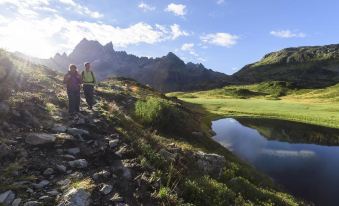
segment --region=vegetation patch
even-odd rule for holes
[[[180,110],[176,104],[167,100],[154,97],[150,97],[145,100],[138,100],[135,105],[135,114],[138,119],[145,125],[157,129],[161,132],[172,134],[183,134],[187,125],[186,122],[188,114]]]

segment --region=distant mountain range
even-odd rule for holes
[[[207,69],[201,64],[185,63],[181,59],[171,52],[160,58],[156,58],[138,57],[127,53],[123,51],[115,51],[112,42],[102,46],[98,41],[83,39],[74,49],[69,55],[65,54],[56,54],[53,58],[36,60],[35,61],[41,64],[43,64],[53,69],[65,72],[68,68],[68,64],[78,64],[82,70],[84,62],[91,62],[94,70],[99,79],[104,79],[111,76],[119,76],[131,78],[136,80],[143,84],[147,84],[163,92],[195,90],[208,89],[222,86],[226,84],[230,81],[230,77],[225,74]]]
[[[334,45],[288,48],[275,52],[270,53],[264,56],[264,58],[257,62],[246,66],[239,71],[232,75],[234,81],[247,84],[275,80],[292,82],[297,86],[303,88],[308,88],[325,87],[339,83],[339,44],[334,44]]]
[[[65,54],[56,54],[53,58],[47,59],[33,59],[33,61],[59,71],[66,72],[69,64],[77,64],[82,70],[84,62],[91,62],[94,70],[99,79],[105,79],[112,76],[118,76],[131,78],[148,85],[162,92],[200,90],[205,90],[220,87],[231,84],[249,84],[270,81],[283,81],[290,82],[294,85],[301,88],[316,88],[329,86],[339,83],[339,44],[323,46],[288,48],[267,54],[259,61],[255,63],[247,65],[233,75],[228,75],[205,68],[202,64],[186,63],[179,58],[174,53],[170,52],[165,56],[158,58],[138,57],[127,53],[123,51],[115,51],[112,42],[102,46],[98,41],[83,39],[74,49],[69,55]]]

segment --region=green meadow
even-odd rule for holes
[[[208,120],[224,117],[235,117],[237,116],[259,118],[270,118],[295,121],[336,128],[339,128],[339,84],[330,87],[319,89],[301,89],[295,88],[292,84],[285,82],[267,82],[258,84],[241,86],[228,86],[218,89],[188,93],[182,92],[169,93],[168,96],[176,97],[186,102],[195,104],[200,110],[204,110],[205,117]]]

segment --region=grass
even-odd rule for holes
[[[278,85],[273,83],[271,89],[267,83],[257,85],[237,86],[231,86],[213,90],[191,93],[177,93],[167,94],[170,96],[176,96],[182,100],[200,106],[209,112],[204,114],[209,120],[227,116],[232,117],[241,116],[257,118],[270,118],[295,121],[336,128],[339,128],[339,101],[338,97],[339,85],[334,86],[322,89],[307,89],[301,90],[295,89],[281,88],[275,89]],[[222,91],[226,91],[231,88],[245,88],[253,92],[262,92],[262,95],[255,96],[251,96],[247,98],[241,98],[227,94],[222,94]],[[187,94],[196,97],[194,98],[186,98]],[[284,96],[280,96],[277,98],[276,94],[285,94]],[[278,91],[284,91],[282,93]]]
[[[70,188],[74,188],[76,189],[81,188],[86,190],[90,190],[89,191],[94,189],[96,185],[95,184],[92,179],[88,178],[87,178],[73,182],[70,186]]]

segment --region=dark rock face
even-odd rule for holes
[[[83,68],[83,62],[91,62],[94,70],[97,76],[100,80],[113,76],[125,77],[135,79],[141,83],[150,85],[154,88],[164,92],[173,91],[191,90],[208,89],[225,85],[230,78],[225,74],[206,69],[202,64],[196,64],[190,63],[186,64],[172,52],[165,56],[160,58],[151,58],[134,56],[122,51],[115,51],[111,42],[103,46],[99,42],[83,39],[68,56],[65,54],[56,54],[53,58],[39,61],[41,63],[49,67],[63,72],[67,71],[68,65],[72,63],[78,65],[81,71]]]

